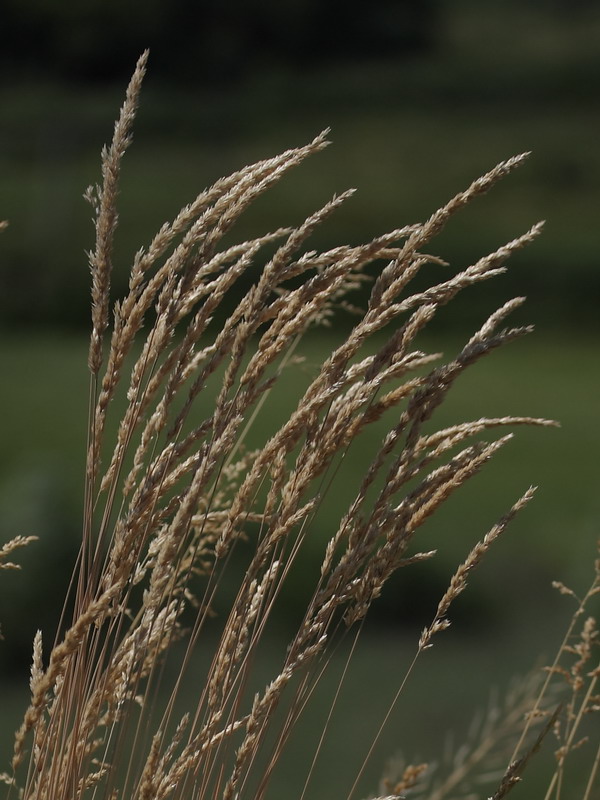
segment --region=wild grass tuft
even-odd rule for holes
[[[463,270],[410,293],[410,282],[429,265],[445,264],[429,252],[430,243],[454,214],[520,165],[526,154],[501,162],[421,223],[410,224],[361,244],[318,252],[305,247],[311,233],[350,198],[351,191],[335,197],[296,227],[283,228],[232,245],[226,237],[245,208],[290,170],[328,145],[326,131],[307,144],[243,168],[203,191],[134,255],[126,296],[111,302],[111,278],[121,162],[128,147],[147,57],[145,53],[137,64],[109,146],[102,152],[102,182],[85,193],[95,212],[96,243],[89,256],[92,281],[89,420],[81,547],[56,640],[47,644],[39,631],[32,646],[31,698],[16,735],[6,797],[29,800],[211,798],[264,798],[290,735],[327,666],[331,645],[350,630],[360,631],[371,606],[392,574],[436,555],[418,548],[418,528],[509,440],[516,425],[553,425],[530,416],[482,418],[436,429],[433,415],[463,371],[493,350],[530,332],[530,327],[505,327],[505,320],[524,298],[512,298],[486,320],[452,359],[419,348],[419,335],[440,309],[462,291],[504,272],[507,259],[539,234],[539,224]],[[375,457],[365,462],[355,495],[327,536],[318,573],[305,576],[307,604],[270,681],[256,688],[254,665],[287,582],[308,539],[314,538],[324,497],[335,492],[339,463],[368,427],[382,418],[389,422]],[[388,796],[449,797],[486,762],[498,741],[518,738],[530,694],[508,703],[504,715],[491,714],[441,783],[425,765],[406,766],[382,785]],[[297,364],[295,352],[303,335],[341,310],[356,312],[349,293],[370,284],[368,299],[341,343],[322,360],[285,420],[256,444],[255,417],[268,415],[269,394]],[[579,719],[595,704],[597,672],[588,672],[596,628],[587,621],[576,646],[567,638],[561,650],[578,658],[570,670],[554,663],[548,675],[563,674],[572,690],[565,727],[556,728],[562,750],[548,797],[558,797],[566,757],[576,744]],[[452,602],[465,589],[471,572],[534,492],[528,488],[463,560],[416,645],[414,659],[400,689],[422,653],[448,625]],[[541,728],[524,730],[507,770],[498,772],[496,798],[505,797],[535,746]],[[210,666],[201,679],[189,674],[195,651],[210,648]],[[353,797],[362,769],[349,764],[339,791]],[[107,421],[121,392],[127,401],[113,442]],[[306,764],[306,786],[290,787],[289,797],[310,797],[313,761]],[[549,713],[545,683],[527,723]],[[19,537],[0,551],[0,560],[26,541]],[[327,728],[314,734],[315,760]],[[232,592],[230,572],[239,579]]]

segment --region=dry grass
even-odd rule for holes
[[[453,360],[415,348],[417,336],[437,312],[461,290],[502,273],[509,256],[539,235],[539,225],[460,272],[411,295],[405,289],[424,266],[441,260],[426,253],[430,242],[456,212],[518,166],[525,155],[501,163],[421,223],[398,229],[358,246],[343,246],[321,253],[304,249],[310,234],[349,197],[350,191],[334,198],[296,228],[283,229],[227,247],[222,241],[244,209],[292,168],[327,145],[325,132],[306,145],[239,170],[201,193],[135,255],[127,294],[111,308],[110,289],[120,164],[128,145],[147,55],[137,65],[109,147],[102,154],[102,184],[86,192],[95,209],[96,245],[89,258],[92,277],[89,424],[82,544],[57,641],[45,647],[40,632],[34,640],[30,703],[16,736],[6,796],[40,800],[87,798],[262,798],[285,745],[326,666],[331,641],[353,625],[359,632],[370,606],[394,572],[435,555],[417,548],[417,530],[445,499],[480,470],[512,434],[487,441],[481,438],[497,428],[554,423],[525,416],[479,419],[436,431],[429,422],[462,371],[492,350],[529,332],[530,327],[500,328],[523,298],[510,300],[487,319]],[[268,685],[252,693],[253,664],[284,584],[314,527],[322,499],[331,488],[340,459],[369,425],[384,416],[392,421],[373,461],[367,464],[355,497],[328,538],[303,617]],[[312,325],[327,323],[336,308],[351,310],[346,294],[372,280],[368,303],[343,342],[323,362],[285,422],[252,452],[243,447],[251,424],[294,356],[298,341]],[[387,794],[414,791],[430,798],[450,797],[465,775],[485,762],[496,741],[519,728],[527,702],[511,702],[501,725],[487,724],[482,742],[460,761],[460,774],[429,791],[424,767],[405,768],[400,781],[387,781]],[[192,653],[204,643],[227,572],[236,559],[246,559],[204,678],[183,717],[177,711]],[[529,489],[460,564],[430,624],[421,634],[412,666],[448,622],[450,605],[465,588],[470,573],[533,492]],[[578,706],[596,630],[586,623],[576,665],[567,675],[573,690],[555,783],[562,781],[564,759],[574,746],[580,716],[593,705],[597,670]],[[494,797],[502,797],[514,783],[532,745],[526,730]],[[114,443],[107,441],[107,417],[120,390],[128,400]],[[216,379],[218,388],[209,414],[202,418],[197,401]],[[232,311],[226,303],[247,275],[257,276]],[[535,712],[547,714],[545,686]],[[18,539],[0,551],[0,559],[25,541]],[[163,668],[166,657],[179,659],[176,670]],[[314,733],[317,751],[323,731]],[[262,270],[254,269],[264,250]]]

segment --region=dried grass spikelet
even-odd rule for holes
[[[36,536],[19,536],[21,535],[15,537],[0,547],[0,570],[5,569],[20,569],[20,565],[4,560],[17,549],[26,546],[39,538]]]
[[[434,555],[414,549],[419,528],[455,490],[477,473],[509,436],[486,442],[478,437],[514,425],[551,425],[549,421],[525,416],[482,418],[435,431],[431,418],[464,370],[494,349],[529,332],[529,327],[497,329],[523,299],[515,298],[493,313],[453,359],[422,351],[415,342],[426,325],[460,291],[503,272],[511,254],[538,236],[539,225],[454,275],[411,295],[407,285],[426,265],[442,261],[424,251],[453,214],[520,164],[525,155],[502,162],[422,223],[406,225],[361,245],[339,247],[320,253],[303,249],[311,233],[350,198],[351,191],[334,197],[303,222],[232,246],[221,242],[245,208],[293,167],[327,146],[326,131],[307,144],[234,172],[197,196],[134,257],[128,290],[109,315],[109,295],[118,180],[148,56],[138,62],[110,146],[102,152],[103,184],[90,194],[96,209],[96,245],[90,257],[92,275],[91,396],[82,548],[64,617],[69,620],[43,668],[40,637],[34,648],[30,704],[16,738],[13,764],[26,800],[65,800],[72,797],[189,798],[263,796],[291,730],[320,677],[322,658],[334,631],[361,621],[393,572]],[[328,542],[301,620],[267,686],[250,694],[255,657],[283,588],[293,572],[339,462],[360,434],[392,411],[394,419]],[[342,342],[325,357],[284,422],[247,451],[244,445],[249,427],[285,374],[299,340],[313,324],[330,321],[334,309],[375,270],[367,306]],[[236,547],[246,562],[220,623],[220,634],[206,675],[196,681],[193,704],[179,717],[178,704],[192,658],[213,616]],[[446,623],[449,603],[464,587],[467,576],[528,497],[528,493],[473,551],[456,574],[419,649]],[[270,760],[257,777],[258,759],[279,706],[288,704]],[[107,441],[107,419],[118,391],[128,400],[113,443]],[[171,684],[163,664],[166,657],[180,659]],[[208,410],[198,405],[214,381],[219,384]],[[22,768],[29,741],[34,742],[28,771]],[[236,291],[237,305],[223,314],[224,304]],[[133,363],[129,377],[123,367],[130,355]],[[241,277],[252,285],[238,293]]]
[[[509,776],[512,765],[521,762],[526,756],[521,755],[523,744],[531,726],[540,718],[546,718],[546,730],[552,730],[558,744],[555,754],[556,768],[550,779],[545,798],[559,797],[570,785],[567,777],[571,753],[581,747],[589,748],[594,738],[587,735],[586,722],[600,711],[600,694],[598,690],[599,672],[597,650],[600,640],[596,618],[590,614],[590,608],[600,592],[600,558],[596,558],[593,567],[593,578],[586,592],[580,598],[572,589],[557,580],[552,584],[560,593],[575,600],[576,606],[555,656],[552,664],[545,668],[546,675],[520,738],[515,747],[507,773]],[[591,800],[597,792],[600,769],[600,745],[596,745],[596,750],[591,752],[589,774],[585,775],[583,764],[578,764],[576,768],[580,777],[587,777],[582,795],[583,800]],[[563,702],[548,720],[547,697],[558,689],[562,690]],[[600,553],[600,539],[596,547]]]
[[[486,788],[509,783],[517,777],[524,764],[512,761],[510,771],[505,770],[506,759],[510,753],[516,736],[521,733],[526,713],[530,708],[541,683],[540,671],[536,669],[528,676],[515,680],[504,696],[499,696],[497,689],[491,689],[487,707],[478,709],[471,720],[467,731],[457,738],[455,731],[449,732],[441,755],[425,764],[408,765],[404,756],[399,754],[389,761],[379,787],[380,792],[392,792],[397,795],[410,790],[409,796],[418,800],[448,800],[455,797],[489,796],[491,789]],[[552,703],[545,703],[544,716],[546,722],[551,713],[546,706],[551,707]]]

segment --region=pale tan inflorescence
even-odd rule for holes
[[[528,332],[530,328],[498,328],[523,298],[503,304],[450,361],[417,348],[414,341],[438,311],[464,289],[504,272],[507,258],[539,235],[539,225],[454,275],[411,295],[405,289],[422,268],[441,261],[424,250],[452,215],[522,163],[522,155],[499,164],[422,223],[407,225],[361,245],[339,247],[320,253],[304,249],[309,235],[348,199],[350,191],[335,197],[297,227],[283,228],[231,246],[222,240],[248,205],[292,168],[327,146],[326,131],[310,143],[236,171],[199,194],[134,257],[127,294],[110,310],[112,243],[117,222],[118,179],[146,66],[147,53],[138,61],[110,146],[102,152],[103,184],[87,194],[96,206],[96,245],[89,258],[92,273],[91,402],[83,539],[74,585],[71,620],[43,663],[41,636],[36,637],[31,682],[32,699],[16,738],[12,768],[26,800],[64,800],[85,797],[164,799],[264,797],[272,770],[319,676],[322,657],[335,630],[362,621],[389,577],[398,569],[435,555],[415,548],[417,530],[442,503],[482,467],[511,436],[488,442],[480,438],[496,427],[553,424],[526,416],[483,418],[436,430],[430,420],[461,373],[489,351]],[[338,526],[330,533],[304,615],[269,683],[252,697],[248,695],[254,657],[283,586],[309,533],[338,460],[367,427],[381,418],[393,419]],[[251,452],[243,447],[248,426],[277,383],[298,342],[310,327],[325,320],[373,275],[367,308],[319,367],[284,422]],[[206,673],[186,714],[177,719],[178,698],[190,660],[210,618],[234,547],[249,554]],[[464,589],[468,575],[532,493],[528,490],[458,569],[416,649],[428,648],[435,633],[447,626],[450,602]],[[284,696],[288,703],[271,761],[255,776],[258,754]],[[106,421],[119,390],[127,398],[113,446],[108,442]],[[171,685],[161,663],[175,649],[182,660]],[[198,403],[218,383],[208,411],[198,411]],[[233,292],[238,292],[236,308],[221,311]],[[251,276],[251,287],[238,291],[239,279]]]

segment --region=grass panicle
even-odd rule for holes
[[[451,217],[524,162],[527,153],[502,162],[421,223],[411,223],[361,244],[317,252],[306,247],[312,232],[351,199],[351,190],[335,196],[300,223],[233,244],[228,234],[247,207],[292,169],[327,147],[327,130],[305,145],[240,169],[200,193],[133,256],[127,293],[113,303],[111,288],[119,179],[148,58],[145,52],[136,65],[110,144],[102,153],[102,183],[86,193],[95,210],[96,244],[89,257],[92,279],[89,420],[81,547],[56,640],[50,644],[35,636],[30,682],[31,699],[15,738],[11,772],[3,773],[10,798],[28,800],[103,798],[135,800],[263,798],[292,731],[327,667],[332,645],[350,628],[360,631],[370,608],[393,573],[436,555],[419,549],[418,531],[449,497],[475,475],[512,436],[507,427],[554,425],[552,421],[525,416],[489,417],[437,428],[434,415],[464,371],[494,350],[530,332],[531,327],[501,327],[524,300],[517,296],[493,312],[453,358],[425,351],[419,343],[422,331],[457,294],[504,272],[510,256],[539,236],[540,224],[456,273],[428,250]],[[319,534],[323,541],[320,567],[303,578],[307,603],[268,682],[257,685],[253,669],[286,585],[298,569],[307,542]],[[312,373],[282,422],[256,430],[255,420],[269,415],[269,403],[296,364],[302,338],[317,325],[329,324],[339,309],[356,314],[345,335]],[[597,701],[588,662],[597,631],[586,621],[577,644],[562,647],[579,660],[568,671],[555,662],[548,675],[563,674],[572,689],[555,782],[561,783],[565,758],[576,745],[581,715]],[[415,645],[415,659],[401,682],[402,691],[418,657],[449,624],[450,605],[466,587],[468,576],[534,492],[527,490],[457,568],[432,620]],[[339,467],[347,452],[379,420],[388,423],[375,454],[365,459],[355,492],[333,528],[322,529],[322,507],[335,490]],[[525,708],[520,698],[499,719],[487,719],[480,741],[454,761],[454,771],[426,797],[444,798],[486,760],[494,742],[514,732]],[[382,785],[389,798],[415,791],[432,772],[419,763]],[[445,278],[410,293],[410,282],[420,273],[435,275],[442,264]],[[545,683],[529,720],[548,714]],[[198,678],[196,654],[210,645],[207,673]],[[6,556],[29,540],[20,536],[0,550],[0,567]],[[532,735],[525,729],[511,764],[532,744]],[[516,780],[513,768],[500,785],[510,788]],[[316,760],[324,733],[315,732]],[[366,301],[350,300],[357,289]]]

